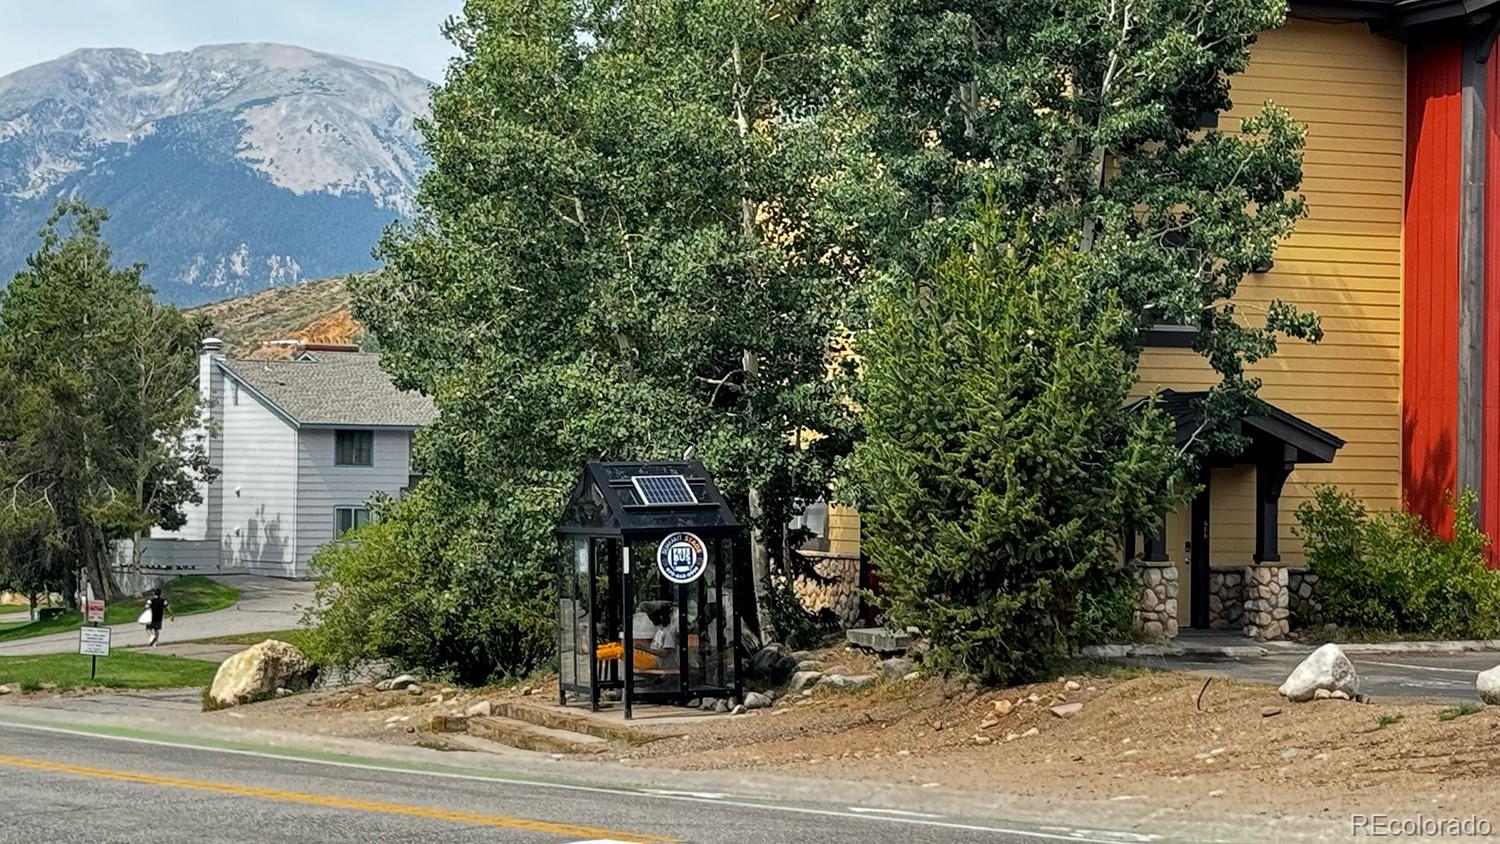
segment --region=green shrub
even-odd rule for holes
[[[1169,491],[1179,465],[1168,424],[1156,411],[1125,411],[1134,380],[1129,357],[1118,344],[1128,316],[1113,298],[1087,288],[1078,278],[1075,253],[1035,242],[985,211],[971,245],[910,290],[882,301],[866,358],[866,438],[854,463],[862,490],[865,545],[883,586],[882,603],[892,624],[922,628],[933,645],[925,660],[933,667],[1003,684],[1042,676],[1075,646],[1110,636],[1129,623],[1132,575],[1118,563],[1122,525],[1143,524],[1175,503]]]
[[[538,493],[515,492],[501,501],[482,502],[451,494],[429,479],[400,501],[378,502],[376,519],[319,552],[312,561],[319,580],[315,605],[306,620],[312,628],[305,642],[309,657],[322,664],[348,668],[383,660],[399,668],[475,685],[533,670],[552,657],[555,638],[554,574],[532,561],[555,558],[552,504]],[[523,542],[536,546],[518,551]]]
[[[1310,570],[1317,574],[1321,620],[1347,627],[1455,638],[1493,638],[1500,635],[1500,573],[1486,567],[1487,538],[1474,521],[1475,495],[1468,491],[1454,505],[1456,515],[1452,540],[1437,537],[1418,517],[1405,513],[1370,513],[1347,492],[1323,486],[1297,512]]]
[[[1475,714],[1484,710],[1482,705],[1466,702],[1457,705],[1444,708],[1438,711],[1437,715],[1437,719],[1444,722],[1453,720]]]

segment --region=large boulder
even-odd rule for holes
[[[1478,674],[1476,681],[1476,687],[1483,702],[1490,705],[1500,705],[1500,665]]]
[[[210,698],[219,706],[231,706],[275,697],[279,688],[295,691],[307,690],[316,678],[317,668],[299,649],[289,643],[277,640],[266,640],[234,655],[220,665],[209,692]]]
[[[773,643],[755,653],[750,660],[748,675],[753,679],[759,679],[771,686],[780,686],[786,683],[798,669],[798,660],[789,653],[784,652],[780,645]]]
[[[1278,690],[1287,699],[1294,702],[1302,702],[1314,700],[1319,689],[1329,693],[1342,692],[1352,699],[1358,694],[1358,679],[1354,666],[1337,645],[1330,643],[1320,647],[1297,666]]]

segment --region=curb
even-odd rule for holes
[[[1267,656],[1269,652],[1268,648],[1252,645],[1206,645],[1194,644],[1180,645],[1142,644],[1138,645],[1101,645],[1087,646],[1079,650],[1080,657],[1095,659],[1113,659],[1150,657],[1167,658],[1203,657],[1226,658],[1251,658]]]
[[[1454,641],[1424,641],[1377,643],[1361,643],[1339,644],[1340,648],[1347,654],[1444,654],[1500,652],[1500,640],[1458,640]]]
[[[1082,648],[1079,652],[1081,657],[1104,660],[1147,657],[1168,658],[1207,657],[1224,658],[1255,658],[1278,654],[1304,655],[1312,653],[1315,647],[1294,642],[1274,641],[1263,645],[1212,645],[1186,644],[1095,645]],[[1457,640],[1453,641],[1420,641],[1377,643],[1335,643],[1348,655],[1373,654],[1447,654],[1500,652],[1500,640]]]

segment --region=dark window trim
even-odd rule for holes
[[[365,524],[369,523],[371,516],[370,508],[365,506],[342,505],[334,507],[333,520],[333,535],[335,539],[339,539],[347,532],[361,526],[357,521],[357,514],[362,511],[365,515]],[[340,529],[340,516],[345,511],[350,512],[349,527],[346,531]]]
[[[375,432],[363,429],[336,429],[334,436],[334,465],[343,467],[366,468],[374,468]],[[367,462],[348,461],[342,460],[342,451],[340,447],[341,436],[363,435],[368,437],[368,458]],[[351,457],[357,455],[358,449],[350,446]]]

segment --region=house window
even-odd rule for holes
[[[357,507],[337,507],[335,511],[335,538],[340,537],[352,529],[363,526],[368,523],[370,516],[369,508]]]
[[[335,464],[346,466],[373,466],[373,441],[374,431],[338,430],[336,434],[336,447]]]

